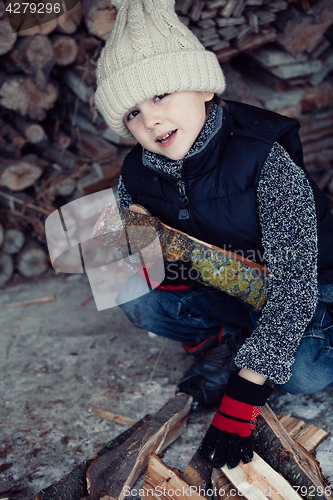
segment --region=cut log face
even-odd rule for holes
[[[88,31],[92,34],[104,40],[106,40],[108,37],[112,28],[113,28],[116,17],[117,12],[114,6],[110,4],[109,0],[83,0],[82,4],[83,8],[84,17]]]
[[[36,244],[31,244],[30,248],[25,249],[20,256],[17,268],[21,275],[27,278],[34,278],[39,276],[45,272],[47,268],[47,260],[46,253]]]
[[[62,66],[66,66],[72,64],[76,60],[78,53],[78,46],[74,38],[66,35],[56,35],[52,40],[53,47],[55,55],[55,64]]]
[[[22,248],[25,242],[25,237],[22,231],[18,229],[10,229],[6,230],[3,244],[2,249],[5,253],[12,254],[18,253]]]
[[[31,164],[27,162],[19,162],[13,165],[12,165],[4,170],[1,177],[0,185],[5,186],[14,191],[19,191],[25,189],[30,186],[34,184],[36,180],[40,177],[43,171],[38,166]]]
[[[146,467],[150,456],[154,453],[159,453],[175,440],[183,431],[185,427],[187,415],[191,407],[192,397],[179,393],[173,398],[146,424],[128,441],[114,450],[93,461],[87,472],[87,481],[90,500],[106,500],[116,499],[121,500],[126,497],[126,491],[132,488],[139,476]]]
[[[58,96],[58,89],[50,82],[46,85],[45,89],[41,90],[36,86],[32,79],[28,77],[17,76],[10,78],[4,82],[0,89],[0,104],[4,107],[11,110],[18,111],[24,116],[28,115],[30,118],[42,121],[46,115],[46,111],[52,108]]]
[[[47,137],[44,130],[42,126],[36,123],[35,124],[31,124],[26,126],[24,133],[29,142],[33,144],[37,144],[42,142],[42,141],[46,140]]]

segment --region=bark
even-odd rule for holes
[[[164,224],[157,218],[148,216],[129,210],[119,208],[115,205],[109,204],[100,216],[93,229],[92,239],[101,241],[108,246],[114,246],[128,254],[128,240],[132,254],[144,251],[145,262],[156,262],[161,253],[165,260],[190,260],[198,282],[211,286],[236,296],[258,309],[262,308],[266,301],[266,269],[262,266],[242,257],[237,254],[203,242]],[[154,265],[148,276],[153,282]],[[157,244],[156,239],[157,235],[159,239]]]
[[[207,489],[211,487],[211,479],[213,468],[211,459],[203,459],[198,450],[193,456],[183,472],[182,477],[189,485],[199,488]]]

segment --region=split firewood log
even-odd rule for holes
[[[43,172],[41,168],[34,164],[30,163],[26,161],[19,161],[14,163],[3,171],[1,176],[0,183],[1,186],[5,186],[14,191],[20,191],[34,184],[36,180],[40,177]]]
[[[19,256],[17,268],[21,275],[27,278],[35,278],[41,276],[46,270],[48,266],[48,261],[46,252],[35,241],[31,241],[22,252]]]
[[[23,71],[32,78],[33,81],[40,90],[44,90],[47,86],[50,73],[55,63],[55,56],[53,46],[49,38],[44,35],[36,35],[32,37],[26,37],[18,41],[9,55]]]
[[[90,500],[111,500],[115,499],[122,500],[126,497],[126,491],[132,488],[136,481],[147,465],[150,456],[154,453],[158,453],[164,449],[176,439],[183,432],[193,397],[180,393],[173,398],[129,439],[125,443],[114,450],[94,460],[87,471],[87,481]]]
[[[279,421],[283,427],[295,441],[306,449],[310,453],[312,454],[320,443],[329,436],[328,432],[314,425],[305,423],[305,422],[297,418],[293,417],[289,414],[283,414],[278,417]]]
[[[9,22],[5,20],[0,20],[0,55],[2,55],[8,53],[13,47],[16,41],[17,37],[17,33],[13,31]]]
[[[132,255],[145,250],[145,260],[155,261],[162,251],[163,258],[167,260],[191,260],[194,271],[191,275],[196,277],[197,281],[203,284],[217,288],[241,299],[250,304],[257,309],[261,309],[265,305],[267,285],[267,269],[263,266],[247,259],[237,254],[206,243],[164,224],[157,218],[133,211],[133,205],[132,210],[122,209],[110,203],[101,214],[93,229],[92,239],[101,241],[107,246],[113,246],[122,250],[127,257],[128,253],[128,239],[129,239]],[[148,273],[153,273],[153,266]]]
[[[31,119],[35,119],[41,121],[46,117],[46,113],[54,104],[58,97],[58,87],[53,83],[49,82],[43,90],[39,89],[30,77],[24,76],[13,76],[6,79],[6,81],[1,85],[0,92],[0,104],[7,109],[18,111],[24,116],[28,115]]]
[[[82,4],[79,0],[76,5],[65,14],[58,17],[57,22],[57,31],[66,34],[72,34],[76,31],[80,24],[82,19]]]
[[[8,254],[14,254],[19,252],[22,248],[25,242],[25,236],[23,232],[19,229],[11,228],[13,229],[7,229],[5,232],[4,239],[2,247],[2,251]]]
[[[128,429],[108,442],[103,448],[95,453],[91,457],[80,464],[70,473],[55,483],[40,491],[37,495],[35,500],[77,500],[87,495],[86,472],[92,461],[108,452],[112,451],[125,442],[139,430],[144,424],[150,420],[150,415],[146,415]]]
[[[315,459],[309,452],[290,437],[272,411],[266,404],[258,421],[254,434],[254,438],[259,454],[275,470],[280,473],[293,485],[298,488],[301,496],[308,498],[310,494],[312,500],[323,500],[323,498],[331,500],[333,499],[322,476],[319,463]]]
[[[12,257],[8,254],[0,253],[0,286],[3,286],[9,281],[13,274],[14,268]]]
[[[200,446],[196,452],[192,457],[186,467],[181,477],[186,481],[186,483],[197,488],[202,488],[206,490],[211,487],[211,479],[213,470],[212,461],[210,458],[203,458],[199,452]]]
[[[107,39],[112,28],[113,28],[116,17],[117,12],[114,6],[110,4],[109,0],[83,0],[82,3],[84,17],[87,28],[90,34],[94,35],[104,40]]]
[[[143,487],[140,492],[140,496],[145,499],[154,500],[157,498],[161,500],[170,500],[170,498],[176,498],[179,500],[186,500],[189,498],[192,500],[205,500],[204,492],[204,488],[190,486],[181,476],[178,470],[167,466],[155,454],[150,457]]]
[[[55,56],[55,64],[62,66],[67,66],[71,64],[75,61],[78,54],[78,46],[74,38],[67,35],[55,35],[51,38]]]

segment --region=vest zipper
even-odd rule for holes
[[[186,194],[185,187],[185,182],[181,180],[177,182],[177,183],[179,191],[179,206],[180,204],[179,213],[179,219],[182,220],[189,219],[189,212],[187,207],[189,203],[189,200]]]

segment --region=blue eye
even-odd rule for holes
[[[167,94],[160,94],[162,95],[155,96],[155,101],[161,100],[165,97],[169,95]]]
[[[136,117],[139,112],[138,110],[133,110],[135,111],[132,111],[128,114],[126,118],[127,120],[128,121]]]

